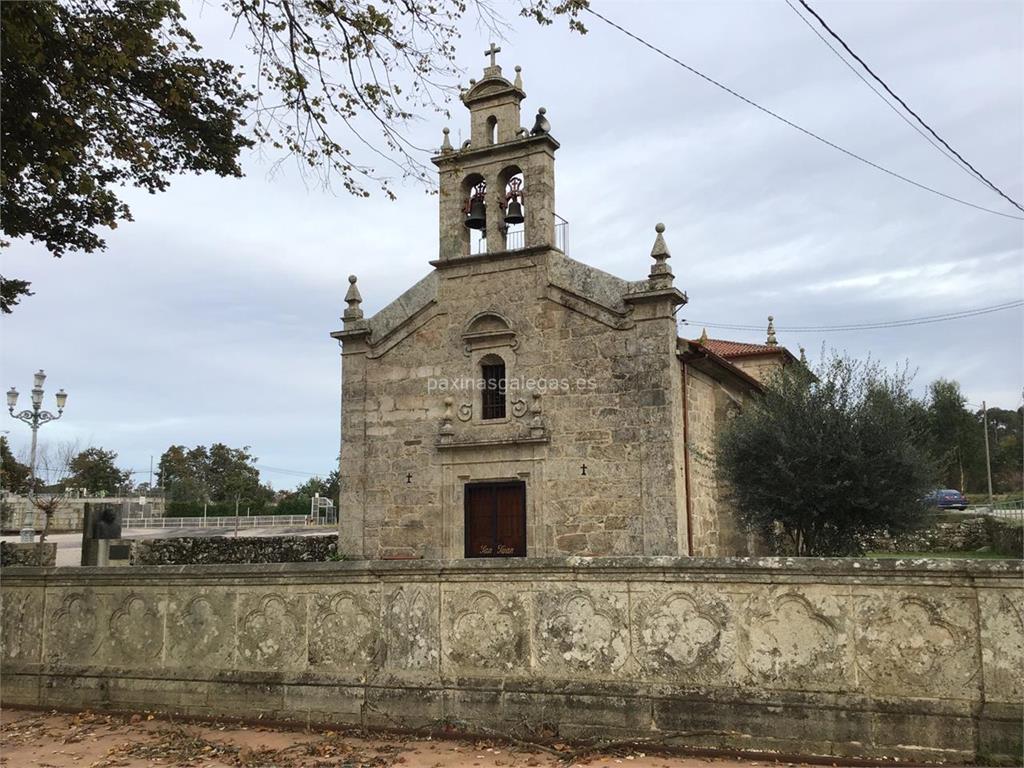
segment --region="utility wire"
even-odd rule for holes
[[[791,0],[784,0],[793,12],[833,53],[847,68],[878,96],[880,100],[902,120],[926,140],[938,151],[961,170],[973,179],[978,180],[978,176],[962,163],[957,160],[955,156],[945,149],[900,110],[852,64],[797,8]]]
[[[1024,217],[999,211],[976,204],[940,191],[880,165],[838,145],[764,107],[678,59],[614,22],[588,6],[586,11],[649,49],[758,110],[818,141],[850,157],[893,177],[936,195],[964,205],[1010,219],[1024,221]]]
[[[798,0],[805,9],[812,14],[827,32],[842,45],[845,50],[895,99],[933,136],[947,149],[951,152],[984,183],[1019,210],[1024,212],[1024,207],[1011,198],[987,178],[954,149],[940,136],[902,99],[876,74],[824,20],[805,0]]]
[[[1015,308],[1024,307],[1024,300],[1018,300],[997,305],[941,314],[913,318],[865,323],[838,325],[796,326],[776,326],[776,332],[806,332],[874,330],[929,324],[969,318]],[[682,324],[733,330],[747,330],[764,331],[764,324],[755,325],[719,323],[693,319],[682,319]]]

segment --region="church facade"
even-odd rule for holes
[[[439,249],[429,274],[372,317],[364,316],[355,276],[350,277],[342,329],[331,334],[342,345],[340,552],[353,559],[647,555],[747,555],[753,545],[739,527],[714,463],[715,436],[731,413],[759,393],[764,377],[794,358],[775,342],[773,329],[765,345],[678,337],[675,313],[688,297],[676,286],[662,224],[657,225],[647,276],[633,281],[618,278],[565,255],[563,223],[555,212],[555,140],[542,107],[531,130],[521,127],[520,106],[525,97],[519,66],[512,82],[504,77],[491,52],[491,64],[461,97],[470,114],[470,139],[453,148],[446,129],[441,150],[433,160],[440,174]]]

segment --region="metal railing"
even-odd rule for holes
[[[525,248],[525,229],[509,230],[505,234],[505,249],[510,251]]]
[[[568,221],[562,217],[555,213],[555,246],[564,253],[568,255]]]
[[[568,221],[556,213],[554,214],[555,247],[564,253],[568,254]],[[526,247],[525,240],[525,228],[519,228],[512,230],[504,231],[504,251],[510,251],[520,250]],[[488,242],[483,231],[471,230],[470,235],[470,255],[476,255],[489,252]]]
[[[161,517],[128,517],[123,519],[123,528],[142,528],[146,529],[167,528],[236,528],[286,527],[305,526],[333,526],[335,522],[313,521],[307,515],[260,515],[256,516]]]

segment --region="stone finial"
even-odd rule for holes
[[[708,342],[709,338],[707,333],[706,328],[702,328],[702,332],[699,338],[699,343],[706,346]]]
[[[523,88],[523,83],[521,73],[522,68],[517,64],[514,69],[516,74],[514,80],[514,87],[520,90],[524,89]]]
[[[799,347],[800,355],[800,361],[805,367],[808,365],[808,361],[806,355],[805,347],[801,346]]]
[[[443,141],[441,147],[441,152],[444,153],[454,151],[449,137],[450,131],[446,126],[443,130]]]
[[[776,333],[774,325],[774,316],[768,316],[768,321],[766,345],[771,346],[776,346],[778,342],[776,337]]]
[[[550,123],[546,117],[546,108],[542,107],[539,107],[534,126],[531,131],[531,135],[540,135],[550,133],[551,126]]]
[[[454,402],[453,398],[449,396],[444,399],[444,403],[445,409],[442,418],[440,430],[439,429],[441,442],[450,442],[454,433],[454,429],[452,424],[453,416],[453,411],[452,407]]]
[[[356,284],[357,278],[354,274],[347,277],[350,284],[345,297],[345,301],[348,306],[344,311],[342,319],[346,322],[357,321],[363,319],[363,313],[360,307],[362,299]]]
[[[530,432],[532,437],[541,437],[545,434],[545,429],[542,417],[541,396],[540,392],[532,392],[532,403],[530,408],[530,412],[532,417],[530,423]]]
[[[662,223],[658,223],[655,228],[656,238],[650,256],[656,261],[650,270],[649,278],[652,283],[656,283],[660,287],[670,286],[674,277],[666,261],[671,255],[668,249],[663,236],[666,226]]]

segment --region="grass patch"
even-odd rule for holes
[[[869,558],[884,559],[1000,559],[1014,559],[996,552],[985,550],[976,551],[945,551],[923,552],[868,552],[865,556]]]

